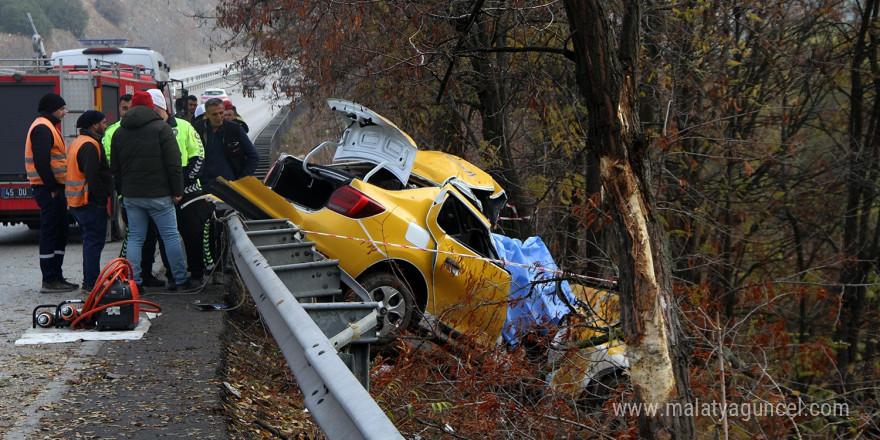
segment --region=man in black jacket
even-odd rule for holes
[[[101,269],[100,258],[104,247],[107,228],[107,204],[112,191],[112,181],[109,165],[100,140],[107,129],[106,116],[97,110],[87,110],[78,119],[76,125],[80,130],[80,134],[70,145],[68,151],[68,172],[65,191],[70,211],[81,228],[83,244],[83,278],[82,291],[89,294],[94,288]]]
[[[253,174],[256,169],[259,160],[259,156],[248,136],[239,124],[224,119],[225,104],[220,98],[212,98],[205,102],[205,117],[192,123],[194,128],[201,138],[205,153],[205,157],[200,180],[203,187],[209,186],[211,181],[218,177],[222,177],[230,182]],[[217,231],[217,226],[212,224],[210,228],[209,248],[212,255],[218,255],[220,235]]]
[[[203,186],[209,181],[217,177],[222,177],[227,180],[232,181],[253,174],[259,162],[259,156],[250,139],[240,125],[223,119],[225,108],[223,101],[218,98],[211,98],[205,104],[205,119],[197,121],[192,125],[200,136],[205,150],[205,159],[201,179]]]
[[[41,97],[38,106],[39,115],[30,127],[26,140],[24,159],[27,176],[31,186],[34,198],[40,209],[39,259],[42,276],[41,292],[48,293],[69,291],[78,288],[77,284],[69,282],[63,278],[62,267],[66,246],[69,235],[69,224],[67,210],[67,203],[64,191],[67,169],[66,145],[57,127],[67,112],[66,103],[62,97],[52,92]]]
[[[168,289],[185,292],[197,290],[199,286],[192,282],[188,276],[178,231],[174,205],[183,198],[183,181],[180,151],[172,129],[153,109],[158,99],[160,105],[167,107],[163,97],[153,97],[150,93],[139,91],[133,95],[131,110],[126,113],[112,138],[111,169],[117,183],[117,190],[122,196],[128,219],[129,233],[127,244],[127,255],[132,267],[135,281],[141,285],[142,279],[140,258],[149,218],[153,220],[163,241],[175,284]]]

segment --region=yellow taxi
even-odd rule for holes
[[[442,337],[468,334],[484,344],[512,343],[504,332],[513,291],[524,286],[512,285],[512,276],[491,231],[508,196],[489,174],[464,159],[441,152],[419,150],[412,138],[382,116],[359,104],[331,98],[327,103],[342,120],[344,131],[339,141],[324,141],[303,158],[283,154],[268,171],[263,183],[275,193],[269,195],[244,195],[253,201],[257,197],[272,217],[289,219],[323,256],[338,260],[341,268],[355,279],[388,311],[377,332],[387,342],[403,329],[420,327]],[[552,366],[549,378],[554,387],[575,393],[604,376],[620,373],[628,366],[621,342],[611,336],[616,307],[608,292],[574,285],[566,331],[557,333],[549,355]],[[597,344],[587,349],[578,348],[575,341],[597,339]],[[325,164],[315,158],[329,155],[330,148],[336,149]]]

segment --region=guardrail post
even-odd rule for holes
[[[369,345],[364,343],[375,339],[375,321],[378,303],[321,303],[301,304],[277,275],[274,268],[255,245],[258,240],[264,246],[286,245],[298,241],[298,231],[293,227],[266,229],[268,223],[255,223],[254,228],[259,230],[248,231],[236,213],[226,219],[232,246],[234,262],[257,307],[284,355],[302,390],[306,406],[328,439],[334,440],[365,439],[404,439],[364,387],[368,371]],[[334,345],[351,340],[348,356],[352,368],[347,367]],[[334,280],[337,291],[340,282],[350,279],[343,271],[337,269]],[[299,264],[322,270],[321,283],[328,268],[313,261]],[[323,322],[333,335],[334,342],[330,341],[315,320]],[[363,377],[364,383],[354,376],[352,371]],[[290,288],[296,292],[300,288],[295,285]]]

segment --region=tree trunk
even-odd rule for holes
[[[586,263],[584,270],[587,275],[598,277],[606,277],[610,276],[602,269],[608,266],[601,263],[609,258],[606,250],[606,227],[600,226],[604,219],[600,214],[595,221],[599,224],[588,224],[584,232],[585,238],[585,245],[584,256]],[[588,201],[585,205],[592,209],[602,211],[605,207],[600,174],[600,165],[594,151],[586,151],[584,155],[586,160],[585,195],[589,198],[593,198],[597,205],[593,207]]]
[[[503,82],[506,75],[505,70],[507,62],[506,56],[503,52],[478,54],[470,58],[470,63],[476,74],[476,79],[473,85],[476,88],[483,130],[483,139],[497,151],[496,159],[500,164],[500,169],[492,174],[508,194],[510,203],[514,205],[518,213],[524,217],[531,215],[531,206],[527,202],[521,179],[522,174],[513,159],[509,125],[508,93]],[[480,48],[503,47],[505,39],[500,35],[491,35],[489,30],[485,30],[481,22],[477,22],[473,29],[472,46]],[[516,221],[509,235],[523,240],[534,234],[529,221]]]
[[[639,418],[640,437],[646,438],[694,438],[693,417],[673,416],[668,410],[675,405],[689,402],[688,361],[671,292],[670,265],[663,233],[655,211],[648,186],[646,144],[640,124],[637,101],[637,69],[639,42],[640,5],[638,1],[624,0],[619,29],[612,29],[610,19],[612,10],[604,0],[564,0],[572,36],[578,81],[588,110],[589,125],[588,138],[599,159],[601,177],[618,236],[619,253],[621,317],[630,365],[630,376],[637,400],[642,403],[659,405],[660,411],[654,417],[643,413]],[[613,40],[615,34],[619,35],[619,43]]]
[[[865,102],[871,96],[875,98],[879,87],[875,79],[880,69],[876,59],[878,43],[870,34],[877,24],[880,1],[870,0],[864,4],[852,46],[850,103],[847,182],[847,202],[843,220],[842,267],[839,277],[841,288],[841,313],[835,331],[835,339],[844,343],[837,351],[837,366],[843,373],[844,382],[840,387],[843,392],[851,378],[852,365],[859,360],[859,347],[863,325],[863,311],[866,307],[866,285],[870,271],[878,256],[877,234],[880,233],[870,219],[876,209],[876,189],[878,174],[878,142],[880,127],[880,102]]]

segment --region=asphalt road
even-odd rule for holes
[[[238,76],[219,84],[215,84],[205,87],[193,87],[189,89],[189,93],[199,97],[205,88],[223,88],[227,92],[229,99],[236,107],[238,112],[249,126],[249,137],[253,140],[278,112],[279,108],[272,98],[271,78],[266,78],[265,84],[266,88],[254,90],[254,97],[245,97],[242,91],[242,86]],[[215,68],[222,67],[223,63],[218,64],[171,71],[171,77],[179,76],[183,77]]]
[[[77,291],[53,294],[39,293],[41,278],[38,259],[38,232],[23,225],[0,226],[0,440],[47,438],[140,438],[174,437],[185,432],[187,437],[222,438],[225,426],[216,416],[216,374],[221,348],[222,315],[193,311],[189,304],[195,300],[217,303],[225,290],[223,285],[209,285],[195,296],[156,294],[145,298],[163,305],[163,312],[142,341],[98,341],[16,346],[15,341],[32,326],[32,309],[39,304],[56,304],[67,299],[84,299],[84,295]],[[245,98],[240,93],[240,85],[230,82],[225,85],[232,101],[251,128],[252,140],[277,112],[269,98],[270,90],[258,90],[256,98]],[[71,227],[71,237],[66,250],[64,273],[67,280],[82,283],[82,245],[78,227]],[[122,242],[112,242],[105,245],[101,260],[102,266],[118,256]],[[139,392],[137,382],[150,382],[153,391]],[[111,374],[120,384],[106,384],[105,374]],[[114,409],[126,408],[125,414],[112,414]]]
[[[143,298],[159,304],[163,309],[142,339],[130,341],[87,341],[34,345],[15,345],[15,341],[32,326],[32,309],[38,304],[56,304],[67,299],[82,299],[86,296],[78,291],[53,294],[39,293],[38,232],[19,226],[0,226],[0,388],[0,440],[24,440],[50,438],[154,439],[159,437],[180,438],[226,439],[226,426],[220,409],[217,374],[221,362],[223,313],[205,311],[193,306],[193,302],[216,304],[221,302],[225,286],[209,283],[202,291],[192,294],[149,292]],[[65,277],[72,282],[82,282],[81,256],[82,246],[78,228],[73,227],[64,262]],[[117,257],[121,242],[106,243],[102,258],[102,266]]]
[[[23,433],[32,432],[40,420],[33,417],[44,400],[53,400],[53,396],[64,393],[70,379],[65,371],[76,370],[76,366],[100,348],[100,342],[64,344],[51,344],[32,346],[14,346],[15,341],[32,326],[32,310],[37,305],[47,303],[57,303],[67,299],[77,299],[81,296],[78,291],[54,294],[39,293],[41,282],[38,255],[38,231],[29,229],[25,225],[0,226],[0,289],[0,361],[0,435],[4,435],[3,440],[29,437]],[[71,239],[66,251],[64,266],[65,277],[72,282],[82,283],[82,246],[78,228],[71,228]],[[101,262],[108,262],[119,254],[120,242],[106,244]],[[14,428],[18,432],[18,436],[9,436]],[[43,391],[50,393],[41,397]]]

